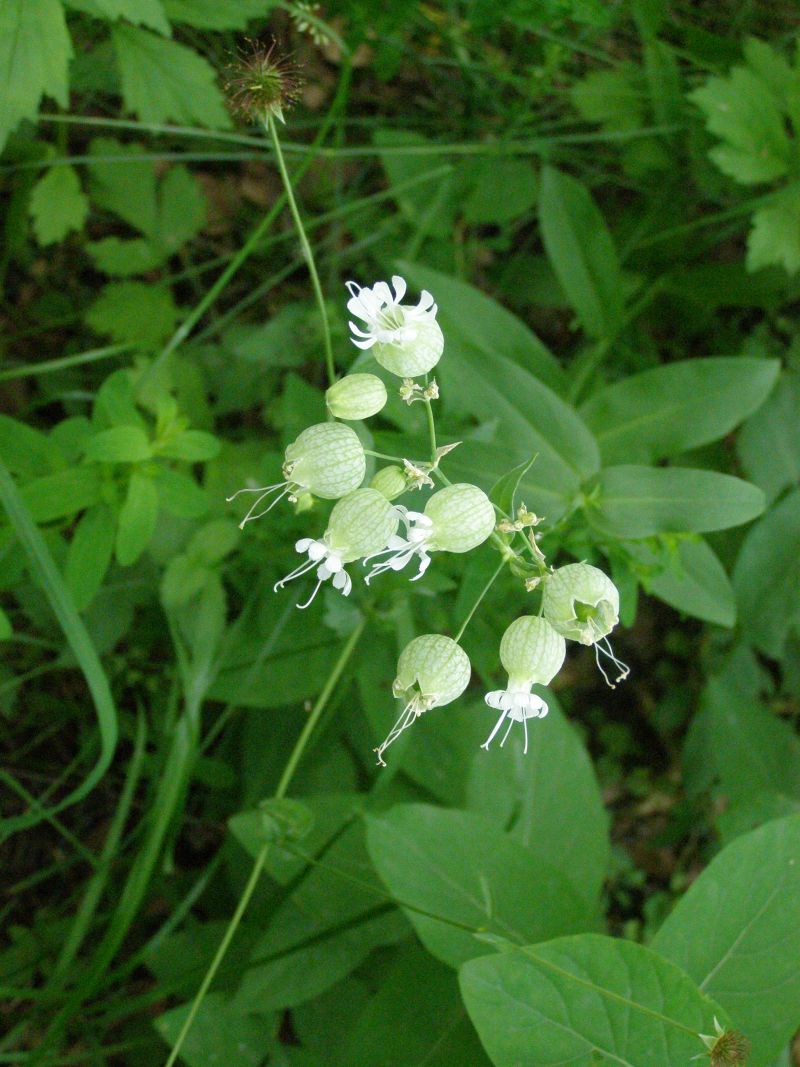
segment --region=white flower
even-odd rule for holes
[[[288,582],[300,577],[317,567],[317,583],[311,595],[305,603],[297,604],[298,608],[304,609],[312,603],[323,582],[331,578],[333,587],[341,592],[344,596],[348,596],[352,588],[352,582],[344,567],[342,557],[327,545],[324,540],[314,540],[310,538],[304,538],[296,541],[295,548],[298,553],[307,553],[308,559],[284,578],[278,581],[273,587],[276,592],[285,586]]]
[[[398,505],[396,510],[406,527],[405,537],[395,536],[387,541],[386,548],[366,558],[365,563],[374,556],[388,556],[383,561],[374,565],[366,581],[388,570],[399,571],[416,557],[420,560],[419,572],[412,580],[421,578],[430,564],[430,551],[441,551],[463,553],[478,547],[491,535],[494,527],[494,508],[486,495],[479,487],[466,483],[456,483],[434,493],[428,500],[423,513],[408,510]]]
[[[407,284],[402,277],[395,275],[392,279],[393,293],[386,282],[380,280],[372,288],[362,287],[352,280],[345,284],[352,297],[347,304],[348,312],[366,324],[366,331],[351,320],[349,324],[354,335],[353,344],[362,349],[368,349],[377,343],[400,345],[412,343],[417,339],[420,324],[434,320],[437,312],[437,307],[431,294],[423,289],[417,306],[401,305],[401,301],[407,290]]]
[[[500,660],[509,677],[506,689],[489,692],[485,698],[485,704],[502,712],[488,739],[481,747],[487,750],[506,718],[511,720],[501,742],[501,748],[507,739],[514,722],[522,722],[524,730],[524,752],[527,753],[528,743],[527,719],[546,717],[549,710],[546,701],[530,691],[535,683],[547,685],[563,666],[566,649],[565,639],[544,619],[536,616],[522,616],[510,624],[503,636],[500,646]]]

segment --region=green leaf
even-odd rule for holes
[[[95,434],[88,439],[85,450],[86,457],[91,460],[113,463],[118,462],[136,463],[150,458],[152,449],[148,436],[142,428],[130,425],[114,426]]]
[[[713,1018],[720,1011],[677,966],[639,944],[586,933],[470,961],[461,968],[460,983],[467,1010],[495,1067],[557,1067],[568,1063],[587,1067],[596,1061],[634,1067],[656,1064],[672,1067],[688,1065],[692,1057],[705,1051],[699,1033],[714,1033]]]
[[[88,200],[82,190],[76,171],[70,165],[52,166],[32,189],[29,208],[37,241],[43,246],[61,241],[73,230],[81,230],[87,217],[89,207]]]
[[[0,151],[5,143],[8,134],[14,130],[22,119],[35,119],[43,94],[51,95],[62,108],[68,109],[68,62],[73,54],[62,7],[58,0],[5,0],[0,6]]]
[[[782,266],[790,275],[796,274],[800,268],[800,185],[794,185],[778,192],[769,203],[761,206],[753,214],[753,227],[748,237],[746,264],[749,271],[754,271],[774,265]]]
[[[194,519],[201,517],[208,511],[208,499],[200,486],[187,474],[162,467],[155,474],[155,482],[161,506],[170,514],[181,518]]]
[[[116,25],[111,32],[120,70],[125,106],[144,122],[158,124],[171,121],[220,129],[230,128],[231,122],[216,84],[216,73],[206,59],[186,46],[131,26]]]
[[[111,283],[105,286],[99,297],[89,308],[85,315],[86,322],[97,333],[110,336],[115,341],[136,343],[147,349],[155,349],[172,334],[175,326],[177,311],[170,291],[165,287],[138,282],[128,281]]]
[[[463,214],[466,221],[472,224],[503,224],[528,213],[535,206],[538,196],[538,185],[536,175],[530,163],[523,159],[498,159],[473,161],[467,173],[462,169],[460,176],[466,179],[471,187],[463,204]]]
[[[20,488],[20,496],[35,522],[43,523],[74,515],[80,511],[98,502],[100,498],[100,484],[96,467],[82,466],[61,471],[35,479]]]
[[[109,275],[119,277],[128,277],[149,271],[160,265],[168,255],[165,251],[157,248],[144,238],[123,239],[113,236],[109,236],[98,241],[88,243],[86,247],[99,270]]]
[[[796,1030],[800,997],[800,923],[797,916],[800,897],[800,815],[794,815],[768,824],[731,842],[696,880],[656,935],[652,947],[678,964],[729,1013],[736,1027],[744,1032],[753,1045],[748,1067],[768,1067]]]
[[[566,377],[559,362],[533,332],[520,319],[475,287],[425,266],[400,260],[397,265],[400,273],[414,286],[430,290],[439,306],[438,318],[448,343],[448,361],[454,353],[466,348],[478,350],[490,364],[497,353],[526,369],[551,389],[559,393],[565,390]],[[446,363],[446,359],[437,369],[437,376]]]
[[[195,179],[186,167],[178,166],[170,169],[159,186],[159,207],[157,239],[161,247],[171,253],[180,248],[201,230],[206,220],[207,208],[206,201]]]
[[[166,607],[173,610],[183,607],[200,594],[205,584],[209,568],[186,555],[177,555],[168,561],[161,581],[161,598]]]
[[[122,18],[135,25],[141,25],[148,26],[169,37],[170,31],[170,26],[165,14],[161,0],[93,0],[94,5],[110,20]]]
[[[63,458],[57,445],[43,432],[0,413],[0,457],[11,472],[26,480],[42,474],[44,470],[58,470],[63,464]]]
[[[127,495],[119,516],[116,543],[116,558],[120,565],[128,566],[136,562],[149,543],[155,530],[158,510],[158,496],[153,480],[140,472],[134,471],[131,476]]]
[[[294,1006],[319,995],[357,967],[376,946],[393,943],[408,934],[408,926],[396,909],[387,906],[384,893],[369,863],[364,844],[363,825],[359,822],[350,825],[326,851],[321,866],[311,866],[290,895],[278,907],[271,917],[267,929],[252,945],[250,960],[234,999],[236,1011],[269,1010]]]
[[[770,91],[753,72],[744,67],[734,67],[728,77],[711,77],[704,86],[690,94],[690,99],[702,109],[710,132],[724,141],[708,154],[723,172],[741,183],[748,184],[771,181],[788,173],[792,154],[792,147],[786,133],[782,116]]]
[[[167,458],[182,460],[188,462],[200,462],[215,458],[219,453],[221,445],[219,440],[212,434],[197,430],[187,430],[157,447],[158,454]]]
[[[584,929],[592,925],[595,905],[578,896],[564,875],[479,814],[417,804],[397,805],[382,816],[367,816],[367,842],[372,861],[385,884],[402,905],[426,948],[436,957],[453,966],[491,950],[483,936],[519,944]]]
[[[127,369],[122,369],[110,375],[102,384],[97,393],[92,415],[93,424],[97,429],[111,426],[138,426],[143,430],[147,430],[147,425],[136,407],[131,374]]]
[[[778,360],[716,357],[675,362],[630,376],[615,384],[602,388],[581,407],[580,413],[597,438],[604,464],[650,462],[676,455],[723,437],[764,402],[775,384],[781,367]]]
[[[275,0],[226,0],[226,4],[221,4],[216,0],[163,0],[167,14],[173,22],[185,23],[201,29],[215,30],[236,29],[244,29],[249,21],[255,18],[264,18],[271,7],[275,6]]]
[[[78,610],[82,611],[89,606],[101,586],[112,557],[114,543],[115,525],[114,518],[109,508],[102,504],[88,509],[75,528],[68,552],[64,577]]]
[[[7,614],[0,608],[0,641],[8,640],[13,635],[13,628]]]
[[[211,992],[205,996],[181,1050],[181,1061],[191,1067],[208,1067],[212,1065],[235,1064],[239,1067],[259,1067],[264,1061],[264,1055],[276,1034],[279,1022],[273,1014],[240,1012],[233,1009],[228,997],[222,992]],[[156,1029],[171,1047],[176,1041],[191,1008],[191,1002],[166,1011],[155,1022]]]
[[[656,553],[647,544],[626,546],[638,562],[646,568],[655,568],[657,573],[643,575],[642,581],[647,591],[683,613],[725,627],[733,627],[736,620],[736,600],[730,580],[718,557],[704,539],[680,540],[673,558],[664,559],[664,553]]]
[[[763,493],[756,486],[731,476],[715,472],[674,467],[665,468],[625,465],[606,468],[598,477],[598,497],[587,509],[587,516],[594,527],[603,535],[627,539],[643,538],[662,533],[701,532],[723,529],[748,522],[760,514],[764,506]]]
[[[331,1064],[343,1067],[358,1065],[379,1067],[489,1067],[489,1062],[467,1017],[453,971],[436,961],[415,943],[402,949],[386,974],[382,974],[379,987],[353,1025],[342,1034],[343,1045],[331,1050]]]
[[[644,124],[644,113],[640,71],[633,64],[623,63],[610,70],[595,70],[573,84],[569,92],[572,104],[583,118],[587,121],[601,124],[606,129],[612,131],[637,130]]]
[[[158,213],[155,170],[153,160],[139,158],[143,152],[142,146],[137,144],[122,144],[114,138],[103,137],[91,140],[88,164],[92,200],[98,206],[114,213],[135,229],[152,238],[156,233]]]
[[[607,873],[610,853],[607,816],[590,758],[577,733],[564,716],[552,694],[548,692],[546,697],[550,710],[546,719],[537,725],[528,754],[524,755],[520,744],[486,752],[475,751],[469,768],[465,801],[467,807],[492,819],[544,864],[554,866],[579,894],[590,901],[596,901]],[[483,707],[487,735],[494,713]]]
[[[774,658],[781,658],[790,628],[800,622],[800,489],[796,489],[776,505],[749,531],[738,556],[734,571],[734,583],[743,631],[746,637],[762,651]]]
[[[517,494],[520,483],[535,462],[536,457],[534,456],[512,468],[498,480],[489,492],[489,497],[495,505],[511,517],[515,514],[518,503]]]
[[[737,436],[737,451],[747,477],[764,491],[768,502],[773,501],[783,490],[800,482],[800,371],[786,368],[777,386],[765,403],[745,424]]]
[[[188,546],[186,554],[207,566],[212,566],[220,562],[234,550],[238,544],[241,536],[241,532],[238,526],[230,520],[224,519],[217,519],[208,523],[195,532]]]
[[[623,312],[622,286],[619,262],[612,238],[600,213],[587,189],[576,179],[551,167],[545,167],[542,172],[539,214],[542,237],[546,251],[561,285],[587,334],[594,338],[612,340],[621,327]]]

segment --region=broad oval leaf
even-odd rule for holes
[[[652,947],[684,968],[691,977],[729,1013],[735,1026],[746,1034],[753,1046],[747,1067],[767,1067],[796,1030],[800,1000],[800,814],[774,821],[735,840],[722,851],[696,880],[656,935]]]
[[[587,334],[596,338],[612,340],[622,324],[623,308],[620,267],[613,241],[603,218],[587,189],[576,179],[551,167],[545,167],[542,172],[539,205],[539,220],[545,249],[560,283]]]
[[[603,534],[614,537],[632,539],[643,538],[662,533],[703,532],[722,529],[743,524],[758,516],[764,510],[763,492],[754,485],[732,476],[709,471],[675,467],[663,468],[629,465],[606,468],[598,477],[598,497],[587,508],[587,516],[594,527]]]
[[[64,577],[79,611],[84,610],[91,602],[102,584],[112,557],[115,531],[114,515],[106,505],[102,504],[87,510],[76,526],[67,556]]]
[[[567,1067],[587,1067],[599,1061],[630,1067],[680,1067],[705,1050],[698,1034],[714,1032],[713,1018],[723,1014],[675,964],[636,943],[585,933],[466,962],[460,973],[462,993],[469,1014],[496,1067]]]
[[[158,510],[158,494],[151,478],[134,470],[130,480],[127,495],[119,514],[116,541],[116,558],[120,565],[129,566],[139,558],[149,543],[155,530]]]
[[[519,944],[592,927],[595,904],[579,897],[565,877],[488,820],[477,814],[418,804],[397,805],[384,815],[367,817],[367,842],[370,856],[382,880],[405,909],[422,942],[434,956],[454,966],[490,950],[476,933]]]
[[[759,407],[766,400],[776,381],[781,366],[778,360],[717,357],[676,362],[637,374],[600,390],[581,407],[581,414],[597,439],[605,464],[651,462],[683,452],[721,438]]]
[[[659,557],[646,543],[627,546],[639,563],[660,568],[656,574],[643,578],[643,583],[648,592],[685,614],[725,627],[732,627],[736,619],[736,604],[734,592],[729,578],[717,555],[702,538],[681,541],[678,545],[675,559],[668,559],[665,567],[663,556]]]
[[[140,462],[149,458],[152,450],[147,435],[141,427],[133,425],[119,425],[99,432],[90,437],[86,443],[85,452],[88,459],[103,462]]]
[[[740,551],[734,570],[734,586],[744,631],[748,639],[762,651],[774,658],[781,658],[790,627],[800,619],[800,489],[796,489],[776,505],[749,531]]]

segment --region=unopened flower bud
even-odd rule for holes
[[[449,704],[461,695],[469,683],[471,668],[468,656],[455,641],[443,635],[427,634],[416,638],[409,643],[399,657],[396,678],[393,684],[393,694],[407,702],[406,706],[385,740],[376,750],[379,765],[384,765],[383,751],[422,714],[432,708]]]
[[[371,480],[370,486],[384,495],[387,500],[394,500],[408,489],[408,482],[402,469],[394,464],[378,470]]]
[[[524,752],[527,753],[528,739],[527,718],[542,718],[548,713],[548,706],[542,698],[530,691],[535,683],[547,685],[563,666],[566,650],[564,638],[552,628],[545,619],[535,616],[524,616],[514,621],[507,629],[500,643],[500,660],[508,675],[507,689],[489,692],[485,698],[487,705],[502,711],[489,737],[482,747],[488,750],[489,746],[506,718],[510,719],[507,731],[501,742],[502,747],[515,721],[523,723],[525,740]]]
[[[335,383],[325,393],[327,408],[337,418],[354,421],[368,418],[377,413],[384,407],[387,401],[387,391],[383,382],[376,375],[357,373],[346,376]]]

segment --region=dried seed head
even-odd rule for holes
[[[290,57],[284,57],[276,54],[276,44],[274,40],[267,46],[247,38],[247,49],[240,51],[235,61],[227,67],[225,88],[232,109],[252,120],[266,124],[271,117],[284,122],[283,109],[291,107],[298,99],[302,81],[298,67]]]

